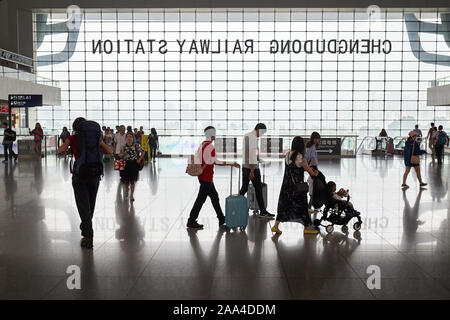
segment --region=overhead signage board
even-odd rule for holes
[[[23,56],[19,54],[8,51],[0,48],[0,59],[23,65],[28,67],[33,68],[33,59]]]
[[[10,94],[8,97],[9,103],[10,108],[17,107],[32,107],[41,106],[43,105],[42,100],[42,95],[14,95]]]

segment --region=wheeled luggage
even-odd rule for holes
[[[247,196],[248,206],[249,210],[253,210],[253,213],[257,214],[260,210],[256,196],[255,189],[253,185],[253,183],[249,183],[247,194]],[[265,167],[263,166],[262,190],[263,198],[265,206],[267,207],[267,185],[265,182]]]
[[[234,195],[232,193],[232,189],[233,169],[231,166],[230,194],[230,196],[226,198],[225,203],[225,224],[228,229],[235,228],[240,228],[241,231],[245,231],[248,224],[248,210],[247,199],[243,196],[239,194],[239,182],[238,184],[238,194]],[[240,182],[240,168],[239,170],[239,180]]]

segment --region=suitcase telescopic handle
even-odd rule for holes
[[[232,189],[233,173],[233,166],[231,166],[230,169],[231,173],[230,184],[230,195],[232,195]],[[238,169],[238,190],[237,194],[239,194],[240,190],[240,181],[241,171],[239,167]]]

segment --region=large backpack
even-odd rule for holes
[[[83,177],[99,177],[103,175],[103,160],[102,162],[103,155],[100,146],[100,140],[102,136],[101,126],[97,122],[91,121],[83,121],[80,125],[77,132],[77,140],[78,158],[75,162],[73,172]]]
[[[438,134],[438,136],[436,142],[437,145],[442,146],[446,144],[447,140],[446,134],[442,131]]]

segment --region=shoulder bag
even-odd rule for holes
[[[416,165],[420,164],[420,158],[419,156],[414,154],[414,152],[415,142],[413,142],[412,152],[411,154],[411,158],[410,160],[411,164]]]

